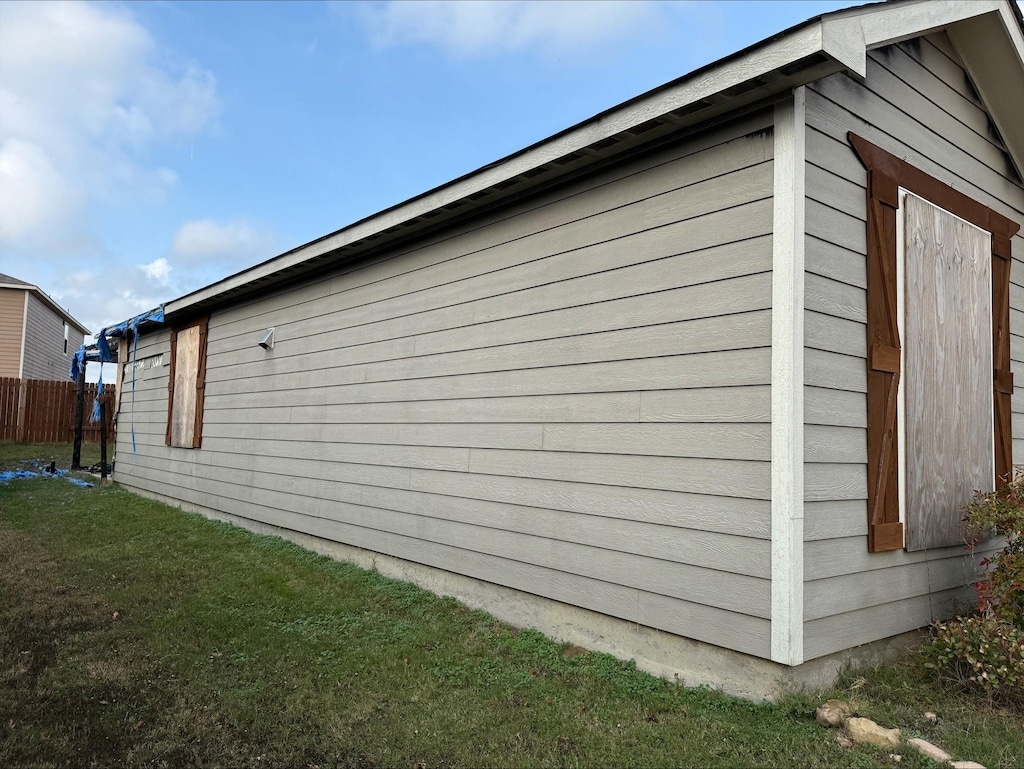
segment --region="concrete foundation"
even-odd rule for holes
[[[209,518],[227,522],[260,534],[278,536],[315,552],[419,586],[435,594],[452,597],[471,608],[486,611],[494,617],[515,626],[536,629],[551,638],[624,659],[633,659],[640,670],[690,686],[707,686],[735,696],[757,701],[772,700],[787,692],[828,687],[844,667],[864,667],[882,662],[923,638],[923,631],[914,631],[813,660],[792,667],[679,636],[561,602],[378,553],[189,504],[132,487],[130,491]]]

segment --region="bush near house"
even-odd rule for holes
[[[970,550],[993,534],[1004,539],[1004,547],[981,562],[986,569],[985,577],[977,584],[978,604],[971,615],[935,625],[936,638],[926,650],[929,665],[942,676],[951,678],[983,692],[991,699],[1024,710],[1024,473],[1018,473],[1005,488],[979,495],[967,506],[965,518]]]

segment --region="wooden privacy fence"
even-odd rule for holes
[[[31,442],[73,442],[77,384],[71,381],[26,380],[0,377],[0,440]],[[100,422],[89,422],[98,387],[95,383],[87,383],[85,389],[83,428],[83,441],[100,442]],[[108,441],[113,441],[113,419],[112,396],[115,390],[115,385],[104,385],[104,394],[111,398],[106,413]]]

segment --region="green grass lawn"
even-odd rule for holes
[[[794,695],[778,704],[752,704],[702,689],[689,689],[637,672],[631,665],[601,654],[572,654],[535,632],[519,630],[403,583],[313,554],[292,544],[203,519],[113,488],[78,488],[55,478],[0,484],[0,766],[429,766],[800,766],[875,767],[897,763],[887,753],[867,748],[844,749],[813,721],[813,710],[827,695],[851,698],[861,713],[992,768],[1024,765],[1024,720],[934,684],[912,663],[850,674],[834,692]],[[934,766],[910,748],[903,748],[901,767]],[[937,726],[923,720],[927,709],[940,714]]]
[[[69,443],[39,443],[27,444],[0,440],[0,471],[18,469],[25,460],[37,460],[42,464],[48,464],[52,461],[56,462],[58,467],[66,469],[70,467],[74,447]],[[83,442],[81,450],[81,465],[87,468],[100,462],[100,447],[98,443]],[[113,454],[113,445],[108,447],[108,462]]]

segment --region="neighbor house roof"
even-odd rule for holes
[[[51,297],[37,286],[5,274],[0,273],[0,289],[12,289],[28,291],[33,294],[47,305],[69,325],[77,329],[85,335],[90,334],[89,330]]]
[[[635,98],[480,169],[328,235],[165,304],[168,319],[205,312],[279,284],[300,279],[322,269],[371,254],[487,210],[621,157],[642,145],[646,147],[713,123],[718,117],[764,106],[773,96],[841,71],[866,76],[867,51],[944,29],[960,55],[1004,141],[1016,169],[1024,175],[1024,62],[1024,25],[1018,8],[1009,0],[891,0],[821,15]]]

